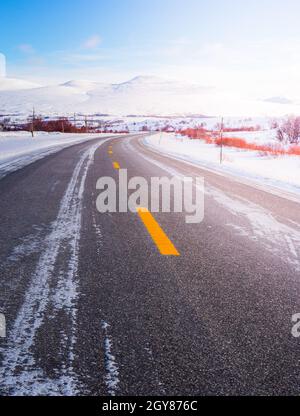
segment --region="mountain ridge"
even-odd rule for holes
[[[124,82],[116,83],[110,83],[76,79],[59,84],[43,86],[26,81],[7,78],[0,78],[0,114],[12,114],[30,115],[34,106],[38,114],[45,115],[69,115],[74,113],[89,114],[107,114],[113,116],[125,116],[129,114],[139,116],[160,116],[164,115],[182,117],[198,114],[230,116],[281,116],[287,113],[299,113],[299,106],[297,102],[289,103],[286,99],[283,106],[283,99],[275,99],[267,100],[244,98],[237,93],[193,83],[162,78],[154,76],[139,75]]]

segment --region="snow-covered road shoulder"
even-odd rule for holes
[[[34,139],[29,132],[0,132],[0,178],[27,165],[72,145],[98,138],[104,138],[112,135],[110,134],[70,134],[54,133],[36,132]]]
[[[206,169],[214,171],[220,174],[226,174],[236,178],[242,181],[246,181],[268,190],[283,192],[294,195],[299,201],[300,193],[300,156],[282,156],[262,155],[256,152],[227,147],[223,148],[223,163],[220,165],[220,148],[212,144],[208,144],[201,140],[195,140],[171,133],[159,133],[148,136],[143,139],[143,144],[155,151]]]

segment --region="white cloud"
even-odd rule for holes
[[[84,42],[82,46],[83,46],[84,49],[94,49],[98,47],[101,44],[102,40],[100,36],[98,35],[93,35]]]
[[[35,53],[35,51],[32,45],[30,44],[20,44],[18,47],[19,50],[23,53],[27,54],[31,54]]]
[[[64,53],[59,55],[59,60],[60,58],[63,63],[78,65],[76,64],[85,64],[99,62],[109,59],[109,57],[107,54],[99,53],[89,53],[91,54],[83,53]]]

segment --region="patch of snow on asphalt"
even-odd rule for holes
[[[76,336],[75,332],[77,317],[78,279],[77,275],[79,243],[81,225],[82,201],[86,178],[89,167],[93,160],[94,153],[101,143],[92,146],[86,151],[82,155],[74,170],[73,174],[61,203],[57,217],[48,236],[45,240],[45,248],[41,255],[27,292],[22,306],[8,335],[8,343],[1,351],[3,358],[0,374],[2,393],[13,395],[73,395],[78,393],[78,381],[73,367]],[[47,319],[55,319],[46,315],[49,308],[53,311],[54,315],[63,309],[67,317],[71,332],[68,337],[61,332],[60,348],[66,349],[67,354],[61,370],[55,373],[55,377],[49,377],[36,361],[34,353],[35,342],[39,331]],[[59,254],[63,259],[63,265],[58,264]]]
[[[37,234],[27,235],[19,245],[15,246],[11,254],[8,256],[7,260],[13,262],[17,262],[31,255],[40,251],[42,246],[43,246],[43,240],[41,236],[39,236],[38,232]]]
[[[105,381],[108,389],[108,393],[112,396],[115,396],[119,388],[119,369],[115,357],[112,353],[112,347],[113,345],[111,336],[109,334],[109,329],[110,325],[104,321],[102,321],[102,328],[104,332],[105,337],[104,342],[105,364],[106,374]]]
[[[279,221],[268,211],[262,207],[245,199],[239,197],[233,198],[226,194],[222,191],[213,187],[206,187],[206,193],[211,196],[221,205],[233,214],[247,220],[250,226],[242,227],[230,224],[226,224],[232,227],[241,235],[247,235],[255,240],[259,239],[269,251],[287,261],[294,266],[300,272],[300,224],[295,224],[293,228]]]

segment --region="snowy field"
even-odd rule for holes
[[[0,132],[0,177],[4,176],[8,173],[14,171],[27,165],[48,155],[56,152],[66,147],[79,143],[100,137],[113,136],[110,134],[73,134],[51,133],[40,132],[36,133],[34,139],[29,132]]]
[[[114,130],[121,130],[126,128],[130,131],[140,131],[143,127],[147,127],[149,130],[154,131],[169,127],[177,131],[189,128],[196,128],[201,126],[208,130],[214,130],[221,121],[221,117],[181,117],[108,117],[113,126]],[[231,128],[238,128],[242,126],[247,127],[251,127],[260,126],[261,129],[267,132],[270,132],[270,123],[271,119],[267,117],[228,117],[224,119],[224,127]],[[234,135],[230,133],[230,137]]]
[[[276,137],[277,132],[276,129],[267,129],[263,130],[255,131],[231,132],[227,132],[223,133],[224,137],[240,138],[245,140],[249,143],[253,143],[263,145],[278,145],[279,143]]]
[[[156,134],[149,136],[144,139],[145,144],[160,152],[168,154],[178,159],[184,160],[208,169],[216,170],[221,173],[227,173],[238,177],[244,179],[252,180],[261,185],[267,185],[296,194],[300,196],[300,156],[279,156],[263,155],[257,152],[227,147],[223,147],[223,163],[220,165],[220,148],[213,144],[207,144],[201,140],[194,140],[178,135],[170,133],[163,133],[162,135]],[[252,139],[259,140],[256,132],[246,134],[242,133],[236,134],[241,137],[249,139],[248,134],[253,135]],[[272,140],[272,131],[267,133]],[[267,137],[263,137],[263,141],[267,143]],[[228,135],[232,136],[232,132]]]

